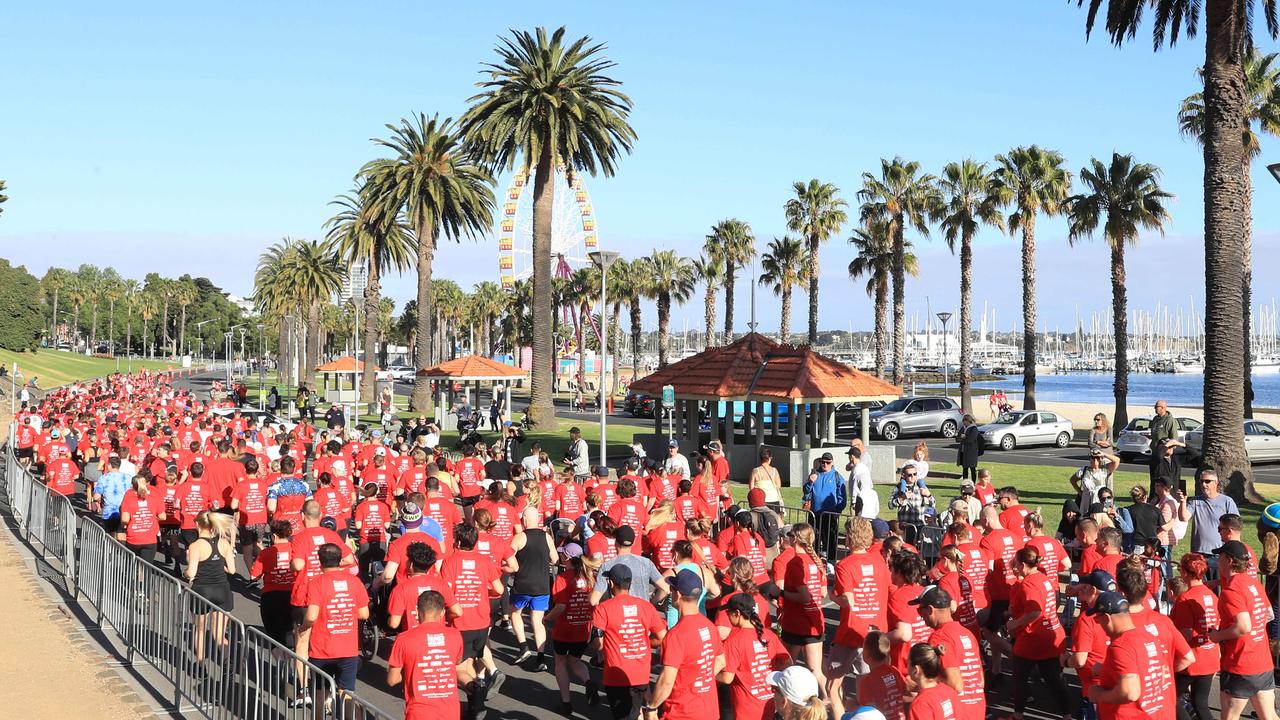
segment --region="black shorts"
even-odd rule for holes
[[[999,631],[1006,624],[1009,608],[1009,600],[992,599],[987,610],[987,617],[985,625],[985,629],[995,632]]]
[[[241,546],[255,544],[271,538],[270,526],[267,524],[253,524],[239,526],[238,533],[238,541]]]
[[[469,507],[475,504],[480,500],[482,496],[478,495],[477,496],[465,497],[455,497],[453,502],[462,507]]]
[[[260,604],[260,614],[264,632],[269,637],[282,645],[288,647],[287,638],[293,627],[292,607],[290,603],[291,592],[287,590],[262,593]]]
[[[607,702],[613,718],[633,719],[638,717],[644,704],[644,696],[648,689],[648,685],[628,686],[611,686],[605,685],[604,689]]]
[[[1263,673],[1248,675],[1243,675],[1225,672],[1220,673],[1220,685],[1222,691],[1235,699],[1249,699],[1258,693],[1273,690],[1275,686],[1274,672],[1269,670]]]
[[[154,563],[154,560],[157,548],[157,544],[153,543],[141,545],[126,544],[126,546],[137,556],[146,563]]]
[[[579,658],[586,652],[588,645],[587,641],[575,642],[553,641],[555,655]]]
[[[343,690],[355,691],[356,678],[359,662],[358,657],[348,657],[346,658],[323,659],[311,658],[311,663],[319,670],[332,676],[338,688]]]
[[[305,618],[307,607],[294,605],[291,604],[291,617],[294,628],[300,628],[305,621]]]
[[[198,537],[198,531],[195,529],[179,529],[179,535],[180,545],[184,550],[192,544]]]
[[[206,600],[215,608],[230,613],[233,608],[233,597],[229,586],[226,582],[206,586],[192,585],[191,590]],[[209,607],[197,602],[192,609],[195,614],[205,614],[212,611]]]
[[[481,658],[489,637],[489,628],[484,628],[475,630],[466,630],[460,631],[463,643],[463,653],[460,661]]]
[[[119,532],[121,527],[121,520],[118,514],[102,521],[103,527],[106,532],[113,535]]]
[[[17,448],[15,451],[15,457],[18,459],[30,459],[34,457],[33,447],[29,447],[25,448]]]
[[[800,646],[823,642],[823,635],[820,634],[812,636],[793,633],[784,630],[780,633],[779,637],[785,645]]]

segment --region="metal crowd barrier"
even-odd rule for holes
[[[327,696],[333,717],[360,720],[394,720],[360,696],[337,694],[333,678],[254,628],[220,609],[159,566],[145,562],[107,532],[92,516],[78,516],[68,498],[54,493],[17,461],[11,441],[4,451],[4,493],[22,536],[47,559],[52,555],[76,600],[83,599],[95,610],[97,625],[111,628],[124,644],[125,663],[131,664],[140,658],[173,684],[171,701],[180,714],[217,720],[247,718],[254,720],[301,720],[321,716],[316,711]],[[311,703],[295,702],[304,690]]]

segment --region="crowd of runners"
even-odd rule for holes
[[[755,473],[745,503],[733,502],[728,459],[717,441],[688,457],[673,442],[665,458],[632,457],[619,469],[589,466],[586,443],[574,428],[565,457],[555,459],[514,431],[446,453],[426,422],[396,427],[262,426],[232,406],[173,387],[166,376],[143,373],[82,383],[53,391],[16,418],[16,454],[58,493],[82,496],[88,511],[140,558],[170,569],[217,608],[232,610],[231,576],[257,585],[262,631],[333,677],[340,691],[355,691],[357,668],[379,636],[391,638],[386,684],[403,687],[406,719],[480,717],[507,679],[491,645],[491,629],[510,630],[520,654],[512,660],[559,691],[558,713],[608,713],[617,718],[824,720],[986,720],[989,693],[1012,697],[1012,718],[1021,718],[1033,689],[1039,710],[1065,718],[1236,719],[1250,704],[1259,718],[1273,718],[1280,512],[1269,507],[1258,526],[1265,551],[1260,559],[1243,539],[1241,517],[1223,502],[1211,472],[1199,475],[1193,497],[1163,489],[1156,541],[1133,544],[1133,527],[1117,524],[1109,484],[1049,534],[1042,514],[1021,504],[1012,484],[997,489],[986,472],[951,504],[936,552],[916,549],[923,536],[881,520],[858,445],[848,451],[851,488],[826,454],[806,485],[806,509],[817,511],[828,494],[859,498],[855,516],[814,515],[808,523],[784,524],[773,473]],[[927,463],[916,457],[893,498],[899,508],[911,493],[928,496]],[[1168,541],[1189,522],[1197,551],[1173,558]],[[1219,715],[1208,708],[1214,678],[1220,683]],[[295,705],[316,702],[306,687],[296,687]],[[835,624],[823,611],[839,608]]]

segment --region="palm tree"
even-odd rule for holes
[[[892,161],[881,159],[881,177],[863,173],[863,187],[857,195],[863,202],[861,213],[863,222],[878,220],[887,220],[893,255],[892,270],[893,300],[893,381],[894,385],[902,385],[905,379],[905,248],[907,243],[904,236],[905,226],[909,224],[925,237],[929,234],[927,219],[941,203],[941,196],[935,185],[935,178],[928,174],[918,175],[920,163],[896,157]]]
[[[581,172],[613,176],[620,152],[629,152],[636,136],[628,121],[632,101],[619,90],[620,82],[604,74],[616,66],[602,55],[605,47],[585,37],[566,43],[563,26],[549,34],[544,27],[530,32],[514,32],[497,46],[498,62],[484,65],[487,79],[478,84],[482,91],[468,100],[473,104],[460,121],[467,142],[478,150],[492,168],[533,172],[533,360],[528,417],[534,426],[554,428],[555,411],[552,401],[553,346],[552,333],[551,243],[554,190],[553,173],[562,168],[571,175]]]
[[[108,301],[109,307],[108,332],[108,339],[109,355],[114,358],[116,353],[114,342],[114,311],[116,303],[122,298],[124,292],[123,281],[116,279],[108,282],[103,286],[102,293],[103,297]]]
[[[43,292],[52,296],[52,326],[53,330],[51,334],[52,342],[55,348],[57,347],[58,306],[61,292],[67,287],[71,279],[67,271],[60,268],[51,267],[40,281]]]
[[[142,352],[154,360],[155,352],[154,337],[152,338],[153,342],[148,348],[147,335],[147,325],[159,312],[160,304],[155,294],[151,292],[141,291],[138,297],[137,309],[142,322]]]
[[[522,363],[523,348],[530,346],[532,339],[532,328],[530,314],[532,303],[532,284],[526,280],[516,280],[505,296],[505,302],[501,323],[501,332],[506,343],[510,346],[518,364]]]
[[[180,309],[180,318],[177,345],[177,354],[186,354],[187,348],[185,337],[185,328],[187,317],[187,308],[198,299],[198,293],[193,283],[181,280],[176,283],[174,293],[174,300]]]
[[[837,235],[847,220],[846,203],[839,195],[839,190],[835,185],[812,179],[807,183],[795,182],[792,187],[796,197],[787,201],[784,207],[789,231],[800,233],[808,243],[808,266],[807,275],[809,286],[808,344],[812,346],[817,343],[818,304],[820,271],[819,252],[821,244],[833,236]]]
[[[1244,417],[1253,417],[1253,392],[1251,375],[1252,355],[1252,214],[1253,192],[1251,176],[1251,163],[1260,151],[1260,138],[1254,131],[1255,123],[1262,132],[1275,136],[1280,135],[1280,67],[1276,65],[1277,54],[1262,55],[1254,46],[1245,50],[1242,65],[1245,81],[1244,129],[1243,133],[1244,155],[1242,173],[1244,228],[1242,293],[1244,358]],[[1185,99],[1177,117],[1182,132],[1202,143],[1205,126],[1204,93],[1197,92]],[[1203,83],[1204,71],[1201,67],[1197,72]]]
[[[346,275],[332,243],[328,241],[302,240],[294,242],[285,264],[283,281],[293,299],[293,305],[306,311],[306,340],[302,376],[296,380],[311,385],[315,367],[320,364],[321,348],[320,344],[322,307],[343,288]]]
[[[1023,340],[1023,359],[1024,409],[1036,410],[1036,309],[1035,225],[1037,212],[1050,216],[1060,213],[1062,203],[1070,191],[1070,173],[1063,169],[1063,159],[1060,153],[1033,145],[1016,148],[996,157],[997,167],[993,174],[993,191],[1001,205],[1013,206],[1006,222],[1009,234],[1022,230],[1022,271],[1024,335]]]
[[[785,343],[789,341],[791,320],[791,297],[793,288],[806,281],[809,268],[808,249],[801,240],[786,236],[780,239],[775,238],[768,244],[766,253],[761,260],[762,273],[759,279],[759,284],[770,288],[781,297],[781,314],[779,336],[779,341]]]
[[[585,388],[585,353],[587,345],[586,326],[591,321],[592,311],[596,300],[599,296],[600,286],[599,270],[594,264],[576,269],[569,281],[566,301],[574,307],[577,315],[576,332],[576,342],[578,356],[577,371],[577,383],[579,388]]]
[[[4,195],[3,193],[5,189],[5,181],[0,180],[0,206],[1,206],[8,200],[8,196]],[[0,207],[0,215],[3,213],[3,209],[4,208]]]
[[[259,258],[254,275],[254,299],[257,310],[263,317],[265,325],[268,321],[277,326],[277,356],[281,384],[289,385],[291,364],[288,360],[290,350],[288,316],[297,303],[294,289],[288,279],[286,270],[297,241],[286,237],[282,241],[272,244]]]
[[[616,357],[620,354],[621,336],[620,314],[624,299],[628,295],[631,282],[630,274],[630,264],[621,258],[617,258],[609,267],[609,272],[606,280],[608,297],[612,302],[612,315],[609,326],[610,332],[611,357]]]
[[[719,254],[711,250],[709,245],[703,251],[707,253],[692,261],[695,276],[705,287],[704,303],[705,339],[706,347],[715,346],[716,305],[716,292],[725,281],[724,264]],[[731,341],[731,335],[726,334],[726,341]],[[732,296],[726,293],[726,299]]]
[[[939,188],[944,198],[936,219],[940,222],[946,242],[954,254],[958,240],[960,244],[960,316],[958,325],[960,332],[960,377],[959,382],[963,413],[972,414],[972,348],[971,339],[972,317],[972,240],[983,223],[1002,230],[1003,224],[998,199],[993,192],[993,180],[985,164],[967,159],[959,163],[953,162],[946,165],[939,180]]]
[[[498,284],[490,281],[475,284],[472,295],[472,306],[481,327],[481,341],[485,356],[492,356],[496,351],[493,331],[495,323],[501,318],[504,308],[504,301],[502,289]]]
[[[373,331],[379,308],[381,278],[389,272],[401,272],[411,265],[415,255],[412,235],[400,216],[391,216],[384,212],[373,195],[362,185],[351,194],[343,195],[329,203],[340,208],[337,214],[326,222],[328,242],[333,243],[335,253],[350,266],[360,262],[366,262],[368,279],[364,294],[364,321],[366,328],[362,338],[362,350],[364,361],[360,383],[360,397],[372,403],[375,387],[375,374],[373,362],[377,338]]]
[[[64,290],[67,300],[73,305],[73,320],[71,325],[72,341],[72,349],[75,350],[78,346],[78,342],[80,327],[80,313],[83,306],[89,299],[89,292],[81,278],[72,275]]]
[[[391,139],[374,141],[393,152],[396,157],[371,161],[361,171],[385,213],[393,218],[402,212],[417,241],[417,275],[418,337],[431,337],[434,312],[432,292],[433,265],[440,236],[457,242],[464,236],[474,239],[492,225],[495,202],[492,178],[464,147],[450,117],[445,119],[420,113],[412,119],[402,119],[399,126],[387,125],[392,134]],[[430,379],[425,376],[416,376],[410,403],[412,409],[425,411],[431,402]],[[428,366],[426,347],[420,344],[414,362],[420,370]]]
[[[1101,223],[1104,237],[1111,252],[1112,298],[1115,351],[1115,371],[1114,388],[1115,400],[1114,427],[1121,428],[1127,424],[1128,365],[1127,346],[1128,341],[1125,251],[1127,245],[1137,243],[1140,228],[1159,231],[1163,236],[1163,225],[1169,218],[1164,202],[1173,196],[1162,190],[1158,182],[1160,171],[1155,165],[1134,163],[1132,156],[1113,153],[1109,167],[1093,157],[1091,166],[1081,169],[1080,180],[1088,191],[1068,198],[1065,205],[1069,221],[1069,242],[1073,243],[1082,238],[1093,234]]]
[[[882,378],[886,364],[886,338],[888,326],[889,289],[894,267],[893,237],[890,228],[890,221],[885,219],[865,220],[862,226],[854,229],[848,241],[857,252],[856,258],[849,263],[848,270],[850,278],[855,280],[863,276],[867,276],[866,291],[868,297],[874,298],[875,312],[874,347],[876,376]],[[918,263],[909,241],[904,241],[902,264],[904,272],[914,277],[918,275]]]
[[[742,267],[756,256],[754,236],[749,225],[744,221],[737,219],[726,219],[713,226],[711,233],[706,236],[704,250],[708,257],[718,261],[723,271],[723,284],[725,295],[724,343],[732,343],[734,333],[734,301],[736,269]]]
[[[633,372],[635,377],[640,377],[640,356],[642,337],[642,300],[653,298],[650,281],[652,276],[648,257],[640,257],[630,261],[618,260],[610,268],[619,268],[617,272],[626,279],[618,293],[610,296],[617,298],[617,302],[625,302],[628,307],[630,344],[631,348]]]
[[[1205,46],[1203,146],[1204,151],[1205,257],[1205,357],[1203,459],[1224,481],[1229,492],[1237,498],[1259,503],[1262,499],[1253,486],[1253,474],[1245,451],[1242,418],[1244,409],[1245,367],[1248,350],[1244,336],[1244,281],[1246,229],[1245,144],[1245,132],[1248,126],[1246,80],[1242,70],[1244,50],[1252,45],[1253,0],[1207,0],[1193,3],[1182,0],[1150,0],[1154,11],[1153,46],[1158,50],[1167,40],[1174,45],[1183,29],[1193,38],[1201,24],[1200,9],[1204,9]],[[1106,0],[1105,29],[1116,46],[1135,36],[1142,19],[1141,6],[1132,0]],[[1280,32],[1276,0],[1261,0],[1268,35],[1274,39]],[[1086,35],[1090,33],[1105,0],[1088,0]]]
[[[647,268],[650,274],[650,292],[657,302],[659,342],[658,353],[658,368],[667,366],[669,351],[669,322],[673,301],[682,304],[690,298],[696,286],[697,281],[691,261],[671,250],[655,250],[647,259]]]

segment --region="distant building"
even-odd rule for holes
[[[360,261],[351,264],[348,269],[346,280],[338,293],[338,304],[344,304],[353,298],[362,298],[368,282],[368,266],[367,261]]]
[[[227,296],[228,301],[239,308],[246,317],[256,316],[257,313],[255,304],[252,300],[229,294]]]

